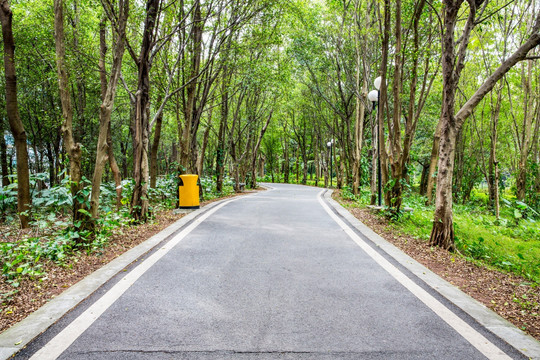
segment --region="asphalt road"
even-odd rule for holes
[[[107,284],[18,354],[17,358],[53,359],[58,352],[60,359],[470,359],[505,358],[504,354],[483,353],[475,347],[476,334],[483,336],[496,350],[503,351],[511,358],[522,358],[519,353],[449,304],[421,281],[401,268],[403,273],[473,329],[473,334],[461,334],[401,282],[363,249],[351,238],[322,205],[318,196],[320,189],[288,185],[272,185],[273,190],[238,198],[207,215],[206,219],[193,224],[190,232],[168,248],[160,246]],[[381,251],[367,241],[376,253]],[[132,275],[134,279],[124,279],[123,275]],[[392,263],[387,255],[380,255]]]

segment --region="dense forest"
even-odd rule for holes
[[[375,205],[379,200],[391,214],[401,214],[410,194],[419,194],[425,203],[433,205],[430,244],[454,249],[453,203],[469,203],[485,192],[485,205],[498,221],[503,207],[516,219],[537,217],[540,210],[540,3],[536,0],[519,1],[495,0],[397,0],[371,1],[349,0],[146,0],[53,0],[1,0],[0,17],[2,26],[4,75],[0,81],[0,157],[2,181],[0,192],[1,222],[27,228],[60,214],[71,234],[95,234],[107,213],[124,211],[132,221],[143,223],[152,215],[154,198],[175,198],[178,174],[190,173],[200,175],[202,197],[207,193],[221,194],[233,185],[237,192],[243,183],[252,188],[260,181],[298,183],[343,188]]]

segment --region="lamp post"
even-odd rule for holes
[[[380,141],[379,130],[379,113],[378,104],[382,79],[381,77],[377,77],[374,82],[375,90],[370,91],[368,95],[368,99],[372,102],[377,112],[376,114],[377,132],[377,148],[378,162],[377,160],[378,167],[377,171],[378,183],[378,206],[381,206],[382,202],[381,197],[382,190],[381,177],[380,146],[381,145]]]
[[[329,174],[330,180],[330,189],[333,185],[333,179],[332,175],[333,171],[332,162],[333,155],[332,153],[332,149],[334,142],[333,138],[332,140],[331,139],[327,144],[327,146],[330,150],[330,170]]]

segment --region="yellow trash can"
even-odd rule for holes
[[[200,208],[199,195],[199,187],[197,184],[198,176],[191,174],[187,174],[185,175],[180,175],[181,183],[179,187],[179,207],[182,209],[196,209]]]

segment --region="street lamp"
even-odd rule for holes
[[[373,104],[374,108],[378,112],[376,113],[377,135],[377,142],[378,168],[377,172],[378,180],[378,206],[381,206],[381,195],[382,191],[381,176],[380,148],[379,123],[379,117],[378,104],[380,92],[380,88],[382,81],[382,77],[377,77],[374,82],[375,89],[377,90],[373,90],[368,93],[368,98]]]
[[[332,157],[333,159],[332,149],[334,142],[333,138],[332,141],[331,139],[327,144],[327,146],[330,150],[330,171],[329,175],[330,179],[330,189],[333,185],[333,180],[332,173],[333,175]]]

